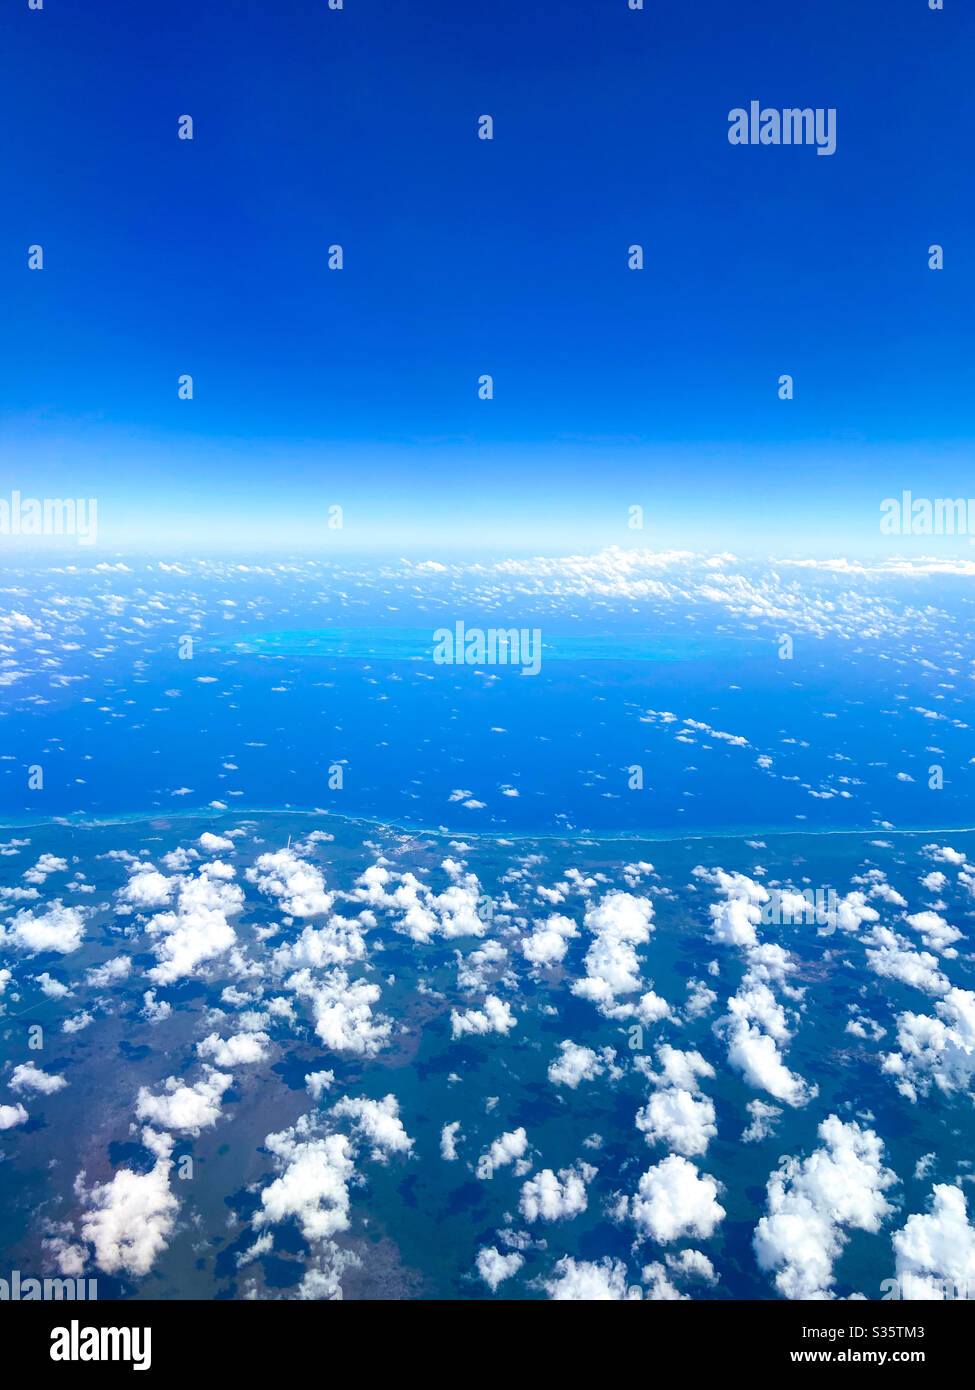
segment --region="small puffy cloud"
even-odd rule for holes
[[[602,1074],[605,1069],[599,1055],[593,1050],[574,1043],[568,1039],[559,1044],[561,1054],[548,1068],[548,1078],[554,1085],[565,1085],[574,1091],[582,1081],[590,1081]]]
[[[329,1070],[323,1070],[305,1075],[305,1080],[306,1089],[315,1101],[321,1100],[322,1096],[335,1082],[334,1072]]]
[[[666,1146],[672,1151],[688,1157],[704,1155],[710,1141],[717,1133],[713,1103],[707,1097],[696,1097],[686,1089],[670,1087],[655,1092],[636,1116],[636,1125],[643,1133],[648,1144]]]
[[[566,953],[569,940],[579,934],[575,923],[567,917],[554,913],[544,924],[536,925],[531,935],[522,939],[521,948],[526,960],[535,967],[542,967],[556,965],[562,961]]]
[[[0,1131],[16,1127],[25,1124],[29,1117],[28,1112],[20,1103],[13,1105],[0,1104]]]
[[[775,1271],[775,1284],[781,1295],[789,1299],[819,1299],[831,1297],[834,1263],[846,1243],[847,1227],[875,1233],[892,1209],[884,1193],[898,1178],[883,1165],[884,1144],[872,1130],[831,1115],[819,1126],[818,1133],[824,1144],[803,1161],[789,1156],[767,1180],[768,1212],[759,1221],[752,1239],[758,1264],[765,1271]]]
[[[440,1145],[441,1157],[446,1161],[455,1161],[457,1157],[457,1143],[464,1137],[460,1134],[461,1126],[460,1120],[443,1125],[441,1132]]]
[[[66,1087],[68,1083],[64,1077],[47,1073],[37,1067],[33,1062],[17,1065],[11,1074],[9,1082],[11,1089],[17,1092],[24,1092],[48,1095],[54,1094]]]
[[[269,1036],[262,1031],[237,1033],[226,1039],[222,1039],[215,1033],[211,1034],[197,1045],[197,1055],[219,1067],[231,1068],[241,1064],[254,1064],[262,1061],[266,1058],[270,1040]]]
[[[633,1003],[617,1002],[619,996],[635,994],[641,988],[640,967],[636,948],[649,940],[652,929],[653,906],[648,899],[637,897],[630,893],[614,890],[585,912],[584,925],[594,938],[585,956],[586,977],[572,984],[572,993],[590,1001],[605,1017],[622,1018],[632,1016],[635,1008]]]
[[[129,879],[116,896],[119,903],[139,911],[160,907],[169,901],[178,881],[175,877],[167,877],[156,870],[152,865],[141,863],[131,866]]]
[[[302,1117],[296,1125],[285,1131],[268,1135],[264,1145],[271,1153],[278,1171],[276,1177],[261,1193],[260,1205],[252,1220],[256,1229],[294,1219],[308,1241],[324,1241],[349,1228],[349,1184],[355,1172],[350,1141],[344,1134],[316,1135],[308,1117]]]
[[[760,1142],[771,1136],[775,1129],[777,1120],[784,1113],[780,1107],[756,1099],[747,1103],[746,1108],[751,1118],[751,1123],[746,1127],[741,1136],[741,1142],[746,1143]]]
[[[970,1299],[975,1289],[975,1230],[968,1220],[965,1196],[961,1188],[940,1184],[933,1187],[928,1213],[910,1215],[903,1228],[891,1235],[901,1299],[919,1300]]]
[[[709,1238],[725,1215],[725,1210],[716,1200],[719,1190],[718,1182],[709,1176],[700,1174],[695,1164],[682,1156],[671,1155],[644,1173],[639,1182],[638,1193],[628,1204],[629,1214],[640,1236],[664,1244],[689,1235],[702,1239]]]
[[[157,1145],[157,1161],[150,1172],[141,1174],[125,1168],[117,1171],[111,1180],[86,1191],[83,1173],[75,1186],[86,1207],[80,1229],[81,1238],[93,1248],[95,1265],[108,1274],[124,1273],[137,1278],[147,1276],[159,1254],[165,1249],[174,1226],[178,1203],[170,1188],[169,1179],[171,1146]]]
[[[769,892],[760,884],[741,873],[728,873],[721,869],[709,870],[697,865],[692,872],[694,876],[715,886],[725,901],[710,906],[709,911],[712,921],[711,939],[716,943],[739,947],[749,947],[757,944],[757,927],[761,920],[761,904],[768,900]]]
[[[351,981],[345,969],[337,968],[322,976],[313,976],[309,969],[304,969],[289,977],[287,984],[299,997],[308,999],[314,1016],[316,1033],[326,1047],[335,1051],[370,1058],[376,1056],[388,1042],[392,1029],[392,1021],[383,1014],[374,1015],[372,1007],[382,996],[378,986],[362,979]]]
[[[162,1094],[153,1095],[146,1086],[139,1089],[136,1104],[136,1117],[165,1130],[197,1136],[205,1128],[213,1127],[220,1115],[223,1094],[232,1085],[233,1077],[216,1071],[212,1071],[191,1087],[172,1076],[166,1079]]]
[[[199,838],[198,843],[203,850],[208,853],[214,853],[232,851],[234,847],[233,839],[208,832],[204,832]]]
[[[107,988],[119,983],[128,977],[132,969],[132,963],[130,958],[126,956],[119,956],[106,961],[102,965],[93,968],[86,972],[85,981],[86,985],[92,988],[99,989]]]
[[[504,1133],[492,1143],[488,1151],[479,1158],[476,1171],[477,1179],[490,1180],[498,1167],[509,1165],[523,1157],[527,1149],[527,1134],[523,1126],[511,1132]]]
[[[747,1083],[756,1089],[761,1089],[792,1107],[804,1107],[817,1093],[817,1088],[809,1084],[799,1075],[789,1071],[782,1059],[775,1039],[744,1018],[732,1019],[727,1030],[729,1063],[742,1073]]]
[[[57,898],[50,904],[44,913],[22,908],[4,928],[0,928],[0,942],[33,956],[45,952],[69,954],[79,949],[84,938],[86,909],[66,906]]]
[[[523,1185],[519,1203],[519,1210],[527,1222],[532,1223],[538,1220],[553,1221],[569,1219],[585,1211],[587,1206],[586,1185],[596,1176],[597,1168],[585,1163],[581,1163],[576,1167],[559,1170],[558,1175],[551,1169],[543,1170]]]
[[[48,853],[42,853],[34,866],[25,871],[22,876],[27,883],[34,885],[43,885],[49,876],[58,872],[67,872],[68,864],[64,858],[60,858]]]
[[[479,1276],[489,1287],[494,1292],[502,1282],[516,1274],[524,1264],[524,1256],[516,1251],[506,1254],[501,1253],[493,1246],[480,1249],[477,1256],[476,1265]]]
[[[933,951],[940,952],[951,958],[958,954],[953,948],[955,942],[962,938],[962,933],[955,927],[949,924],[944,917],[931,909],[909,915],[905,919],[909,926],[920,934],[924,945]]]
[[[543,1283],[551,1301],[616,1301],[642,1298],[641,1290],[628,1288],[626,1267],[622,1261],[606,1257],[600,1262],[579,1261],[567,1256],[557,1262],[549,1279]]]
[[[332,1107],[331,1114],[337,1118],[346,1118],[352,1120],[352,1133],[354,1139],[372,1144],[371,1158],[385,1163],[393,1154],[409,1154],[415,1142],[408,1136],[399,1117],[399,1106],[395,1095],[389,1094],[379,1102],[365,1098],[344,1098]]]
[[[897,1042],[900,1050],[885,1055],[882,1060],[882,1070],[895,1078],[898,1090],[914,1103],[920,1095],[927,1095],[933,1083],[945,1095],[969,1089],[975,1069],[975,992],[952,988],[935,1005],[935,1016],[906,1012],[897,1017]]]
[[[242,911],[244,901],[241,889],[223,877],[220,860],[201,869],[196,876],[179,879],[176,910],[158,914],[151,918],[145,929],[152,939],[154,953],[160,963],[147,973],[155,984],[165,985],[194,974],[203,965],[220,957],[236,943],[236,934],[228,919]]]
[[[255,884],[261,892],[277,900],[282,911],[293,917],[305,917],[328,914],[332,906],[334,896],[325,889],[323,875],[318,867],[301,859],[293,850],[286,848],[276,852],[263,854],[257,860],[255,866],[246,871],[247,880]]]
[[[494,1032],[505,1035],[516,1026],[517,1021],[509,1005],[494,995],[490,994],[485,998],[482,1010],[469,1009],[461,1011],[455,1009],[451,1011],[451,1021],[452,1037],[456,1038],[466,1035],[483,1035]]]

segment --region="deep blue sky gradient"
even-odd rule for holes
[[[24,2],[4,7],[0,92],[4,131],[0,288],[4,309],[0,493],[98,496],[101,535],[112,542],[220,539],[408,549],[446,541],[553,550],[606,543],[879,552],[878,501],[904,487],[932,496],[973,494],[973,171],[975,14],[960,0],[932,13],[924,0],[716,3],[598,0],[553,5],[435,0],[409,6],[354,0],[331,12],[323,0],[49,4],[35,13]],[[837,150],[731,147],[727,112],[755,98],[765,106],[837,107]],[[324,531],[328,505],[346,507],[344,534]],[[796,400],[780,403],[775,384],[783,371],[795,376]],[[648,509],[644,533],[625,529],[632,502]],[[628,271],[626,248],[643,243],[647,269]],[[26,248],[43,243],[45,271],[27,271]],[[192,372],[197,399],[179,402],[176,379]],[[930,243],[945,245],[946,270],[926,268]],[[480,373],[494,375],[496,400],[476,399]],[[481,113],[495,117],[494,142],[475,139]],[[330,243],[344,245],[345,270],[326,269]],[[175,138],[181,113],[195,119],[193,143]]]

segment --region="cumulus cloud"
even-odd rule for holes
[[[151,1123],[162,1129],[197,1136],[202,1129],[212,1127],[220,1116],[223,1093],[232,1085],[233,1076],[215,1071],[211,1071],[191,1087],[172,1075],[165,1080],[162,1094],[154,1095],[146,1086],[139,1089],[136,1104],[137,1118]]]
[[[820,1299],[832,1297],[833,1265],[846,1243],[848,1228],[875,1233],[892,1209],[884,1194],[897,1180],[895,1173],[883,1166],[884,1145],[875,1132],[854,1122],[843,1123],[832,1114],[817,1129],[823,1144],[804,1160],[788,1156],[767,1181],[768,1210],[756,1227],[753,1240],[758,1265],[765,1271],[775,1271],[775,1286],[787,1299]]]
[[[53,952],[64,955],[72,953],[80,948],[85,934],[84,922],[87,909],[64,905],[60,899],[56,899],[42,912],[22,908],[4,928],[0,928],[0,943],[33,956],[45,952]]]
[[[275,852],[259,855],[255,865],[246,871],[248,881],[255,884],[261,892],[277,900],[282,911],[293,917],[306,917],[328,914],[333,902],[333,895],[325,889],[324,878],[318,867],[300,858],[293,850],[286,848]]]
[[[479,1158],[476,1171],[477,1179],[490,1180],[498,1167],[509,1165],[522,1158],[528,1148],[526,1131],[522,1126],[512,1132],[504,1133],[492,1143],[488,1151]]]
[[[505,1035],[516,1026],[517,1021],[508,1003],[490,994],[485,998],[482,1010],[469,1009],[462,1011],[454,1009],[450,1014],[452,1034],[454,1039],[466,1035],[482,1035],[494,1032]]]
[[[332,1050],[364,1057],[375,1057],[388,1042],[392,1029],[392,1021],[382,1014],[374,1015],[372,1007],[382,996],[378,986],[361,979],[351,981],[344,969],[338,968],[329,972],[322,978],[313,978],[310,970],[305,969],[288,978],[287,984],[299,996],[308,1000],[313,1012],[316,1032],[324,1045]]]
[[[717,1135],[713,1102],[705,1097],[696,1097],[684,1088],[669,1087],[655,1092],[636,1116],[636,1125],[643,1133],[648,1144],[666,1146],[674,1152],[690,1157],[705,1154],[710,1140]]]
[[[531,935],[522,939],[521,948],[526,960],[535,967],[544,967],[558,964],[564,959],[568,946],[568,941],[579,934],[575,923],[567,917],[554,913],[545,923],[536,925]]]
[[[455,1161],[457,1157],[457,1143],[464,1137],[460,1134],[461,1124],[458,1120],[444,1125],[441,1130],[440,1147],[441,1157],[446,1161]]]
[[[478,1274],[494,1293],[500,1283],[516,1274],[524,1264],[524,1256],[516,1251],[506,1254],[501,1253],[493,1246],[480,1249],[477,1256],[476,1263]]]
[[[944,1095],[969,1090],[975,1065],[975,992],[951,988],[935,1005],[935,1016],[906,1012],[897,1017],[897,1042],[900,1050],[885,1055],[882,1060],[882,1071],[894,1077],[899,1092],[915,1103],[919,1095],[927,1095],[933,1083]]]
[[[757,927],[761,920],[761,904],[768,900],[770,894],[762,885],[741,873],[729,873],[719,868],[712,870],[697,865],[692,871],[694,876],[715,886],[725,901],[710,905],[709,910],[712,921],[711,938],[715,943],[746,948],[757,944]]]
[[[256,1229],[293,1220],[308,1241],[321,1242],[348,1228],[350,1203],[349,1186],[355,1171],[350,1140],[343,1134],[316,1134],[308,1116],[303,1116],[294,1127],[267,1136],[264,1145],[272,1155],[278,1175],[261,1192],[260,1205],[252,1220]]]
[[[747,1143],[760,1142],[771,1136],[776,1127],[776,1123],[783,1113],[782,1109],[757,1098],[747,1103],[746,1108],[751,1118],[751,1122],[742,1133],[740,1142]]]
[[[236,942],[236,933],[227,918],[240,914],[244,901],[241,888],[223,878],[220,860],[200,868],[197,876],[180,878],[178,885],[176,910],[152,916],[145,929],[152,939],[152,948],[159,964],[148,971],[149,978],[156,984],[165,985],[194,974],[203,965],[225,954]]]
[[[648,942],[652,931],[653,907],[649,900],[615,889],[585,911],[584,926],[594,936],[585,958],[586,978],[572,984],[573,993],[592,1002],[605,1016],[617,1019],[633,1016],[635,1003],[617,1003],[618,996],[635,994],[641,987],[640,968],[636,948]]]
[[[727,1213],[716,1199],[721,1188],[716,1180],[707,1175],[701,1175],[696,1165],[682,1156],[671,1155],[646,1171],[639,1181],[638,1194],[621,1206],[621,1214],[628,1212],[640,1236],[664,1245],[688,1235],[701,1239],[709,1238]]]
[[[169,901],[178,881],[175,877],[168,877],[162,874],[150,864],[138,863],[130,867],[130,879],[116,894],[116,900],[121,904],[139,911],[160,907]]]
[[[125,1273],[139,1279],[149,1273],[157,1257],[166,1247],[174,1227],[179,1202],[170,1189],[171,1145],[156,1142],[157,1160],[149,1173],[137,1173],[129,1169],[120,1169],[109,1181],[86,1190],[82,1173],[75,1187],[86,1209],[81,1219],[80,1232],[82,1239],[93,1248],[93,1258],[98,1268],[109,1274]]]
[[[564,1040],[559,1044],[560,1056],[549,1065],[548,1078],[554,1085],[564,1085],[573,1090],[577,1089],[582,1081],[590,1081],[605,1072],[604,1060],[612,1060],[616,1053],[611,1049],[604,1049],[604,1053],[609,1053],[608,1058],[603,1058],[593,1050],[574,1043],[570,1040]]]
[[[414,1142],[407,1134],[399,1117],[399,1106],[395,1095],[389,1094],[378,1102],[363,1097],[355,1098],[343,1098],[332,1107],[332,1115],[337,1118],[345,1118],[352,1121],[353,1138],[372,1144],[371,1158],[385,1163],[393,1154],[409,1154],[413,1148]]]
[[[216,1066],[229,1068],[242,1064],[254,1064],[265,1060],[271,1040],[266,1033],[259,1031],[237,1033],[226,1039],[221,1039],[218,1034],[212,1033],[197,1045],[197,1055],[211,1062]]]
[[[559,1170],[558,1175],[552,1169],[544,1169],[523,1185],[518,1208],[527,1222],[532,1223],[538,1220],[553,1221],[569,1219],[585,1211],[587,1206],[586,1186],[596,1176],[597,1168],[585,1163],[580,1163],[576,1167]]]
[[[17,1092],[24,1092],[48,1095],[54,1094],[66,1087],[68,1083],[64,1077],[47,1073],[37,1067],[33,1062],[17,1065],[11,1074],[9,1082],[11,1089]]]
[[[551,1300],[560,1301],[619,1301],[642,1297],[640,1290],[628,1288],[626,1267],[622,1261],[606,1257],[600,1262],[578,1261],[566,1255],[555,1264],[552,1274],[543,1284]]]
[[[965,1196],[961,1188],[940,1184],[933,1187],[928,1213],[910,1215],[903,1228],[891,1235],[901,1299],[937,1301],[956,1298],[971,1299],[975,1293],[975,1231],[968,1219]]]
[[[370,866],[359,878],[353,896],[388,913],[395,929],[403,932],[419,943],[428,943],[437,935],[447,939],[484,936],[488,930],[489,920],[480,914],[481,888],[474,874],[462,873],[452,861],[444,861],[442,867],[451,879],[449,886],[438,894],[411,872],[397,873],[383,861]]]

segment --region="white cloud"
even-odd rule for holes
[[[760,1142],[769,1137],[775,1130],[776,1122],[783,1113],[781,1108],[756,1099],[747,1103],[746,1107],[751,1117],[751,1124],[743,1131],[740,1142],[747,1143]]]
[[[553,1275],[543,1284],[551,1300],[560,1301],[613,1301],[639,1298],[643,1295],[639,1290],[631,1291],[627,1284],[627,1271],[623,1262],[606,1257],[600,1262],[577,1261],[566,1255],[554,1265]]]
[[[696,1097],[685,1089],[672,1087],[656,1091],[636,1116],[636,1127],[643,1132],[648,1143],[665,1145],[675,1152],[688,1157],[704,1155],[710,1141],[717,1133],[713,1103],[707,1097]]]
[[[548,1069],[548,1079],[554,1084],[567,1086],[574,1091],[583,1080],[590,1081],[603,1073],[604,1066],[598,1054],[591,1049],[576,1044],[569,1040],[564,1040],[559,1044],[561,1055],[551,1063]]]
[[[788,1299],[819,1299],[832,1297],[833,1265],[846,1243],[845,1227],[875,1233],[892,1209],[883,1192],[897,1181],[895,1174],[883,1166],[883,1144],[873,1130],[862,1128],[855,1122],[844,1123],[832,1114],[817,1129],[823,1145],[803,1161],[789,1156],[767,1180],[768,1212],[758,1221],[753,1242],[759,1266],[766,1271],[775,1270],[775,1284],[780,1293]]]
[[[536,925],[531,935],[521,939],[521,949],[527,961],[538,968],[557,964],[562,961],[566,953],[569,939],[578,936],[578,930],[573,920],[558,914],[554,914],[543,924]]]
[[[505,1035],[516,1026],[517,1021],[508,1003],[489,993],[484,1000],[483,1010],[451,1010],[451,1026],[453,1039],[469,1034],[482,1035],[494,1032]]]
[[[562,1169],[556,1174],[552,1169],[544,1169],[523,1185],[518,1207],[526,1221],[532,1223],[538,1220],[553,1221],[569,1219],[585,1211],[587,1207],[586,1185],[595,1177],[597,1170],[591,1165],[580,1163],[577,1167]]]
[[[933,1187],[929,1213],[910,1215],[903,1228],[892,1234],[897,1278],[901,1281],[900,1296],[904,1299],[918,1300],[971,1299],[975,1290],[975,1230],[968,1220],[965,1197],[961,1188],[940,1184]]]
[[[635,948],[648,942],[653,928],[651,922],[653,911],[651,901],[615,889],[585,912],[584,925],[594,938],[585,957],[586,978],[571,985],[573,993],[592,1002],[604,1016],[615,1018],[630,1017],[634,1012],[634,1004],[617,1004],[617,996],[635,993],[641,987],[640,968]]]
[[[496,1247],[484,1247],[479,1250],[476,1261],[478,1274],[494,1293],[500,1283],[516,1274],[524,1264],[524,1256],[515,1251],[505,1255],[500,1253]]]
[[[140,1278],[148,1274],[156,1258],[165,1249],[173,1228],[179,1203],[170,1189],[171,1148],[157,1144],[157,1160],[151,1171],[141,1174],[128,1169],[118,1170],[111,1180],[86,1191],[82,1173],[76,1187],[87,1208],[82,1218],[80,1230],[82,1240],[94,1247],[95,1264],[107,1274],[125,1273]]]
[[[524,1156],[527,1148],[527,1134],[523,1126],[511,1132],[504,1133],[492,1143],[489,1150],[479,1158],[476,1171],[477,1179],[490,1180],[498,1167],[509,1165]]]
[[[37,1067],[32,1061],[15,1067],[11,1075],[9,1084],[11,1089],[18,1092],[23,1091],[49,1095],[54,1094],[66,1087],[68,1083],[64,1077],[47,1073]]]
[[[348,1228],[350,1199],[348,1186],[355,1172],[349,1139],[343,1134],[317,1135],[308,1116],[303,1116],[293,1128],[266,1136],[264,1145],[273,1155],[279,1175],[261,1192],[261,1204],[253,1219],[254,1228],[295,1220],[303,1234],[309,1241],[323,1241]]]
[[[260,891],[278,901],[282,910],[290,916],[303,917],[328,914],[333,902],[333,894],[326,891],[323,876],[318,867],[303,860],[291,849],[285,848],[275,852],[260,855],[254,866],[246,871],[248,881],[257,885]]]
[[[243,1064],[254,1064],[265,1060],[270,1042],[269,1036],[261,1031],[237,1033],[224,1040],[215,1033],[211,1034],[197,1045],[197,1055],[212,1062],[215,1066],[229,1068]]]
[[[40,914],[34,910],[22,909],[16,914],[5,928],[0,928],[0,942],[33,955],[45,952],[69,954],[79,949],[85,933],[84,924],[86,909],[66,906],[57,898]]]
[[[220,860],[201,868],[197,876],[179,879],[176,910],[155,915],[147,925],[146,931],[153,939],[153,951],[160,963],[148,971],[148,977],[157,984],[165,985],[194,974],[200,966],[221,956],[234,945],[237,935],[227,919],[242,911],[244,900],[241,888],[222,879]]]
[[[380,1102],[364,1098],[343,1098],[332,1107],[331,1113],[334,1117],[351,1119],[353,1123],[353,1138],[366,1141],[372,1145],[371,1158],[385,1163],[392,1154],[409,1154],[413,1148],[414,1142],[407,1134],[399,1117],[399,1105],[395,1096],[389,1093]]]
[[[163,1094],[153,1095],[147,1087],[140,1087],[136,1103],[136,1118],[152,1123],[163,1129],[196,1136],[205,1128],[213,1127],[220,1115],[223,1094],[233,1083],[233,1076],[215,1071],[211,1072],[190,1087],[172,1075],[165,1080]]]
[[[638,1194],[627,1203],[630,1216],[639,1234],[662,1245],[688,1235],[703,1239],[709,1238],[725,1215],[725,1211],[716,1200],[719,1190],[718,1182],[707,1175],[701,1176],[696,1166],[683,1156],[671,1155],[644,1173],[639,1182]]]
[[[460,1133],[461,1127],[460,1121],[454,1121],[443,1126],[441,1131],[440,1146],[441,1157],[446,1161],[455,1161],[457,1157],[457,1143],[464,1138]]]
[[[379,987],[362,979],[351,981],[344,969],[339,968],[329,972],[324,978],[315,979],[307,968],[288,978],[287,984],[298,996],[309,1000],[315,1020],[316,1033],[327,1048],[364,1057],[375,1057],[388,1042],[392,1031],[392,1020],[381,1014],[373,1016],[372,1005],[379,1001],[381,994]]]

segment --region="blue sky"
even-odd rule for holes
[[[932,13],[924,0],[790,6],[759,0],[738,6],[605,0],[532,7],[506,0],[483,6],[436,0],[408,8],[354,0],[331,12],[324,0],[144,6],[93,0],[82,9],[7,7],[1,90],[6,131],[0,292],[5,302],[1,492],[98,497],[100,535],[107,544],[273,544],[410,552],[427,545],[553,550],[610,544],[884,553],[878,503],[906,487],[930,497],[971,494],[973,344],[970,160],[975,104],[970,78],[975,20],[960,0]],[[765,107],[836,107],[837,151],[729,145],[728,111],[755,98]],[[27,271],[27,246],[44,245],[44,271]],[[326,531],[329,505],[345,508],[343,533]],[[928,270],[929,244],[945,246],[945,270]],[[194,401],[176,399],[180,374],[194,375]],[[476,399],[480,374],[494,376],[495,400]],[[795,400],[777,399],[779,374],[794,376]],[[644,532],[627,530],[630,505],[645,507]],[[494,141],[476,139],[477,117],[494,117]],[[645,270],[627,270],[630,244],[644,246]],[[330,244],[344,246],[345,269],[326,268]],[[194,141],[176,139],[182,114],[194,116]]]

